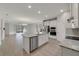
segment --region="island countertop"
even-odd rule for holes
[[[35,36],[46,35],[48,33],[41,33],[43,34],[39,33],[41,34],[23,34],[24,37],[31,37]]]

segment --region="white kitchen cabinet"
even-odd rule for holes
[[[72,3],[74,4],[70,4],[70,13],[69,17],[70,15],[69,22],[67,19],[67,24],[69,25],[67,25],[69,29],[70,28],[79,28],[79,4],[77,3]],[[72,18],[73,16],[73,20]]]
[[[48,38],[48,34],[42,34],[38,36],[38,45],[39,47],[46,43],[46,41],[47,43],[49,39]]]

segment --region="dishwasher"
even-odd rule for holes
[[[30,52],[32,52],[38,48],[38,36],[32,36],[34,37],[30,37],[30,42],[29,40],[30,44]]]

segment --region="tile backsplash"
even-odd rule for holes
[[[75,29],[67,28],[66,31],[66,35],[72,35],[79,36],[79,29]]]

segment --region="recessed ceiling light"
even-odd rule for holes
[[[62,10],[61,8],[60,12],[64,12],[63,8]]]
[[[48,16],[49,15],[44,16],[47,18]]]
[[[28,5],[28,8],[32,8],[32,6],[30,5]]]
[[[38,11],[38,15],[39,14],[42,12]]]

